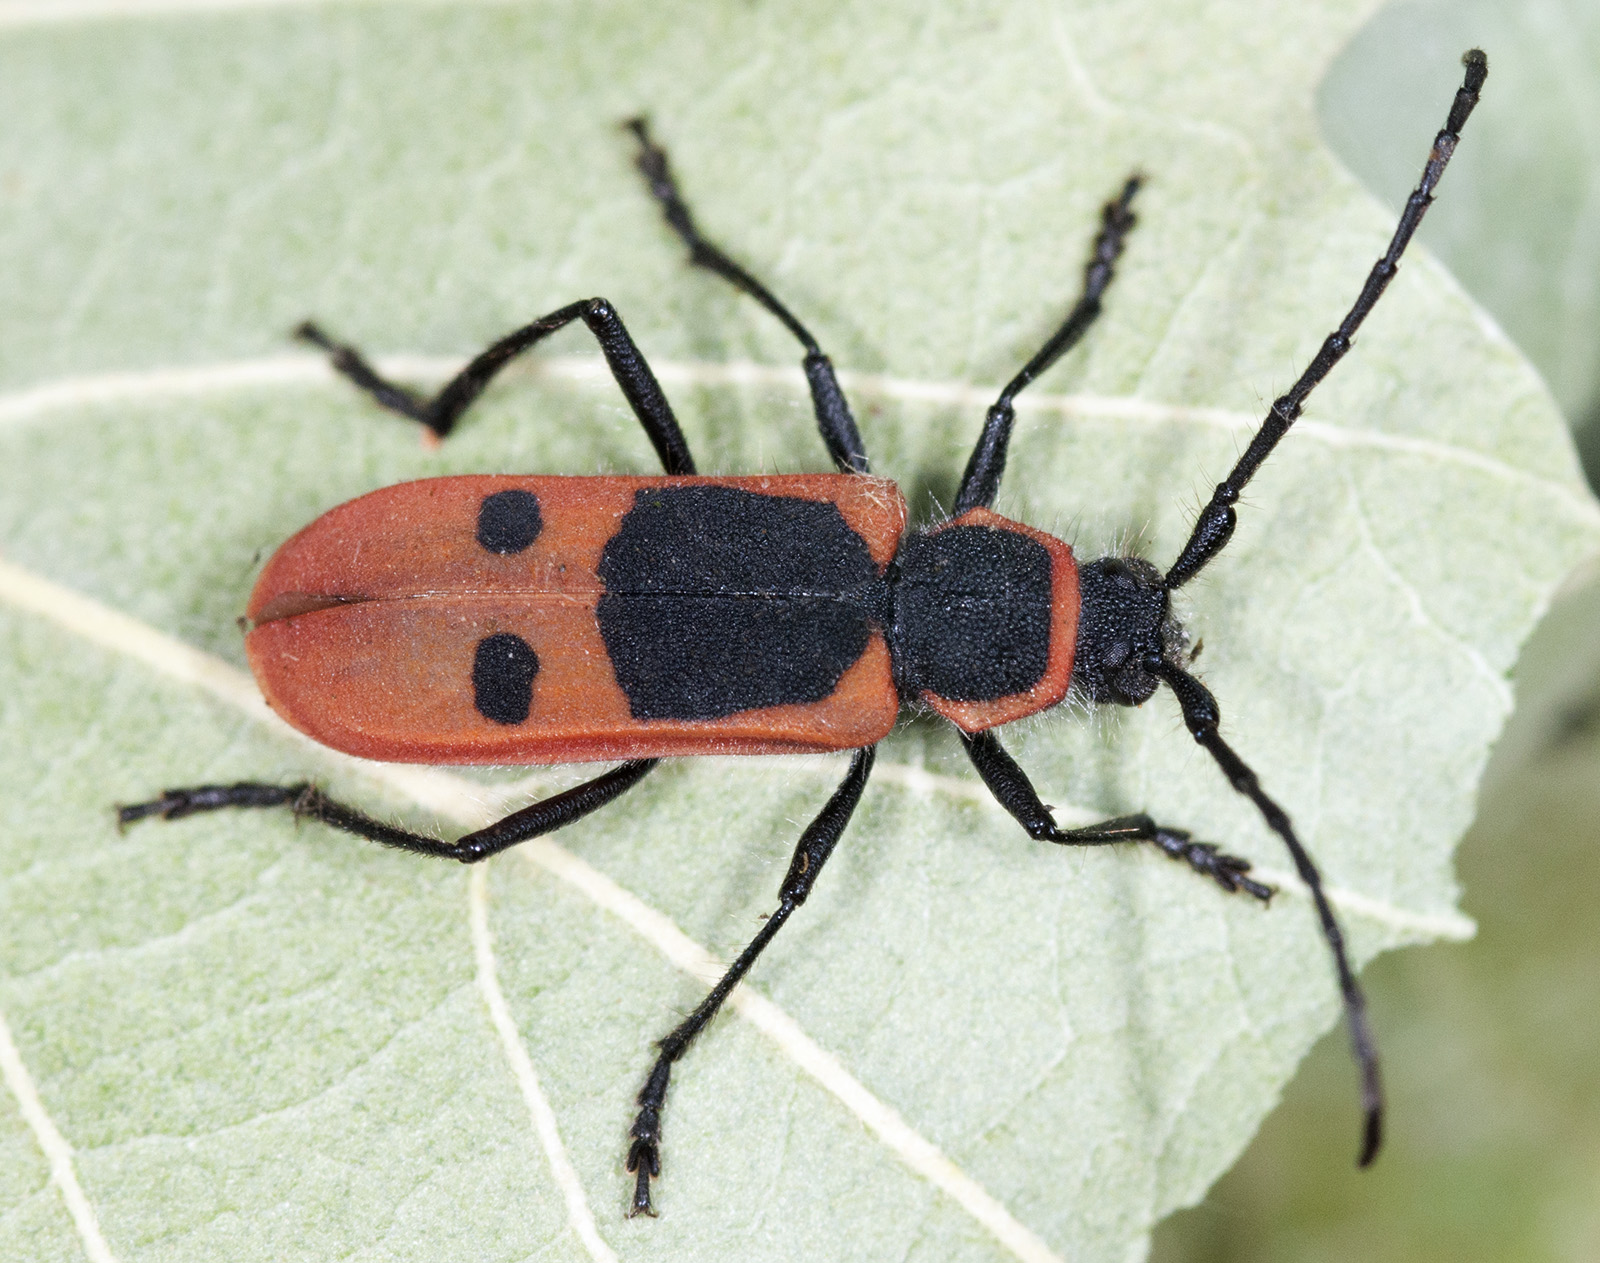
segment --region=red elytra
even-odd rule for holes
[[[247,656],[265,697],[286,722],[325,745],[363,758],[424,763],[542,764],[705,754],[773,754],[857,749],[883,739],[902,705],[883,631],[875,628],[862,654],[821,701],[769,706],[704,720],[636,719],[614,673],[595,613],[606,587],[597,572],[602,552],[641,489],[718,485],[767,496],[830,502],[865,544],[880,575],[889,568],[906,529],[906,505],[893,481],[856,474],[749,477],[465,476],[429,479],[383,488],[330,510],[286,542],[266,565],[248,604]],[[1026,691],[983,701],[951,700],[922,690],[920,700],[971,733],[1056,705],[1069,690],[1080,601],[1076,562],[1063,541],[980,508],[939,527],[980,526],[1012,532],[1042,544],[1051,559],[1051,619],[1048,660],[1038,681]],[[487,636],[514,633],[537,652],[539,665],[527,720],[513,725],[495,723],[475,707],[471,685],[474,650]],[[537,498],[543,526],[529,547],[505,556],[484,550],[474,532],[486,496],[520,490]]]

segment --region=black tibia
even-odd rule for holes
[[[1130,208],[1142,180],[1137,174],[1127,180],[1119,196],[1105,205],[1102,212],[1102,225],[1085,271],[1083,292],[1061,326],[1003,390],[987,413],[983,430],[964,472],[952,513],[956,517],[974,507],[991,507],[1004,472],[1010,435],[1015,421],[1013,398],[1077,343],[1100,313],[1102,297],[1113,279],[1115,262],[1123,250],[1125,238],[1137,221]]]
[[[333,367],[386,408],[421,422],[441,438],[448,435],[462,414],[512,359],[576,320],[582,320],[598,341],[612,374],[649,437],[669,475],[688,475],[696,472],[686,440],[655,377],[611,304],[601,297],[570,304],[506,335],[478,355],[430,400],[380,377],[355,348],[335,341],[310,320],[295,329],[295,336],[330,352]]]
[[[805,348],[803,367],[808,382],[818,427],[831,458],[841,472],[869,473],[870,467],[860,435],[831,363],[807,328],[763,285],[722,250],[702,236],[672,174],[666,152],[653,141],[646,119],[636,118],[624,124],[638,139],[640,147],[636,162],[669,225],[690,249],[690,263],[714,272],[763,305]]]
[[[489,826],[451,842],[397,828],[333,800],[308,782],[283,786],[250,782],[166,790],[158,800],[118,808],[118,828],[151,815],[168,820],[229,807],[289,807],[297,817],[309,818],[381,844],[416,853],[468,863],[484,860],[514,845],[564,827],[605,806],[636,785],[660,760],[651,758],[628,761],[595,778],[514,813]]]
[[[659,1044],[655,1062],[637,1098],[639,1112],[630,1131],[632,1138],[626,1165],[637,1176],[630,1215],[653,1214],[649,1182],[660,1174],[661,1115],[673,1065],[684,1053],[695,1037],[707,1026],[732,991],[796,908],[803,904],[857,806],[874,764],[875,746],[856,750],[845,779],[799,840],[779,895],[779,906],[701,1004]]]
[[[1474,108],[1488,71],[1486,56],[1474,48],[1462,58],[1466,68],[1463,84],[1456,94],[1444,128],[1437,135],[1419,184],[1409,197],[1386,252],[1372,268],[1357,299],[1336,330],[1328,336],[1308,367],[1287,393],[1275,401],[1262,426],[1229,475],[1218,486],[1198,518],[1189,540],[1165,578],[1169,589],[1181,588],[1227,545],[1237,520],[1234,506],[1248,482],[1297,419],[1308,396],[1349,350],[1354,336],[1398,270],[1399,261],[1433,199],[1433,193],[1457,145],[1460,132]]]
[[[1193,841],[1188,832],[1159,825],[1143,813],[1115,818],[1082,828],[1060,829],[1024,772],[989,730],[978,734],[961,734],[968,755],[995,799],[1011,813],[1033,839],[1066,845],[1105,845],[1148,841],[1172,859],[1187,862],[1197,873],[1210,878],[1227,892],[1245,892],[1266,903],[1275,892],[1273,888],[1246,876],[1252,865],[1245,859],[1221,853],[1215,845]]]
[[[412,390],[381,377],[355,347],[333,341],[314,321],[306,320],[294,329],[293,337],[321,348],[329,354],[332,367],[370,395],[380,406],[432,427],[429,402]]]
[[[1347,1019],[1353,1054],[1361,1072],[1364,1127],[1358,1165],[1365,1166],[1372,1162],[1381,1144],[1383,1100],[1377,1052],[1367,1020],[1364,996],[1347,957],[1342,931],[1324,892],[1319,871],[1296,834],[1288,815],[1262,788],[1258,777],[1219,735],[1220,712],[1214,697],[1197,679],[1170,663],[1153,658],[1147,666],[1167,683],[1179,701],[1187,729],[1212,756],[1236,791],[1252,800],[1269,826],[1285,842],[1297,871],[1312,897],[1325,939],[1333,956]]]

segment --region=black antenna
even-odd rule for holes
[[[1228,544],[1236,523],[1234,506],[1246,485],[1301,413],[1304,401],[1349,350],[1355,334],[1398,270],[1399,261],[1433,199],[1433,193],[1459,141],[1459,134],[1476,105],[1488,71],[1486,55],[1475,48],[1462,57],[1466,70],[1463,85],[1457,92],[1444,128],[1438,134],[1419,183],[1408,199],[1386,253],[1374,265],[1355,303],[1292,388],[1275,402],[1253,440],[1226,479],[1219,484],[1197,520],[1190,538],[1167,575],[1164,583],[1170,591],[1183,587]]]
[[[1341,928],[1325,895],[1319,871],[1296,833],[1286,811],[1262,789],[1258,776],[1219,735],[1220,712],[1214,697],[1194,676],[1156,656],[1146,666],[1166,682],[1179,701],[1186,727],[1218,764],[1234,789],[1255,803],[1269,827],[1282,838],[1314,902],[1325,938],[1333,955],[1349,1030],[1352,1052],[1361,1072],[1364,1127],[1358,1166],[1365,1167],[1373,1161],[1381,1144],[1384,1103],[1376,1048],[1367,1018],[1365,999],[1347,955]]]
[[[1433,199],[1433,193],[1459,141],[1459,133],[1476,105],[1488,71],[1486,54],[1476,48],[1464,54],[1465,75],[1443,128],[1437,136],[1420,181],[1408,199],[1388,248],[1372,269],[1355,303],[1292,388],[1275,402],[1244,454],[1201,512],[1190,537],[1162,584],[1169,592],[1185,585],[1228,544],[1237,522],[1234,505],[1252,477],[1300,415],[1306,398],[1349,350],[1355,334],[1398,270],[1398,263]],[[1177,697],[1188,730],[1213,758],[1236,791],[1253,801],[1270,828],[1280,836],[1310,893],[1335,964],[1354,1057],[1361,1072],[1364,1125],[1358,1166],[1371,1164],[1381,1146],[1384,1103],[1376,1048],[1368,1025],[1364,995],[1349,962],[1342,931],[1325,894],[1319,872],[1285,812],[1262,788],[1258,776],[1219,735],[1220,712],[1212,693],[1184,669],[1154,653],[1145,668],[1163,680]]]

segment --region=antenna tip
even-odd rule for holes
[[[1358,1168],[1365,1169],[1373,1163],[1382,1145],[1383,1134],[1381,1105],[1372,1105],[1366,1109],[1361,1150],[1357,1164]]]

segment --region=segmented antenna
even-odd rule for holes
[[[1479,101],[1479,93],[1488,73],[1486,55],[1475,48],[1463,56],[1466,72],[1443,129],[1438,133],[1420,181],[1408,199],[1386,253],[1374,265],[1354,304],[1292,388],[1275,402],[1256,435],[1229,475],[1218,486],[1199,516],[1189,540],[1164,580],[1169,591],[1183,587],[1227,545],[1237,522],[1233,506],[1252,477],[1300,415],[1305,400],[1349,350],[1356,333],[1398,270],[1399,261],[1433,199],[1433,193],[1459,141],[1459,133]]]
[[[1408,199],[1388,248],[1372,269],[1356,301],[1293,387],[1274,404],[1250,445],[1200,513],[1191,536],[1163,582],[1168,592],[1184,586],[1228,544],[1236,524],[1235,504],[1251,478],[1299,416],[1306,398],[1348,351],[1355,334],[1398,270],[1398,263],[1433,199],[1433,193],[1459,141],[1459,133],[1476,105],[1488,71],[1486,55],[1475,48],[1464,55],[1465,75],[1443,128],[1436,137],[1419,184]],[[1145,665],[1174,691],[1190,734],[1212,756],[1235,790],[1254,803],[1270,828],[1280,836],[1311,895],[1336,968],[1354,1058],[1361,1072],[1364,1124],[1358,1166],[1371,1164],[1381,1146],[1384,1103],[1376,1049],[1368,1023],[1364,996],[1348,958],[1342,931],[1324,892],[1320,873],[1296,834],[1287,813],[1262,789],[1258,776],[1219,735],[1220,712],[1214,697],[1197,679],[1177,665],[1154,654]]]

